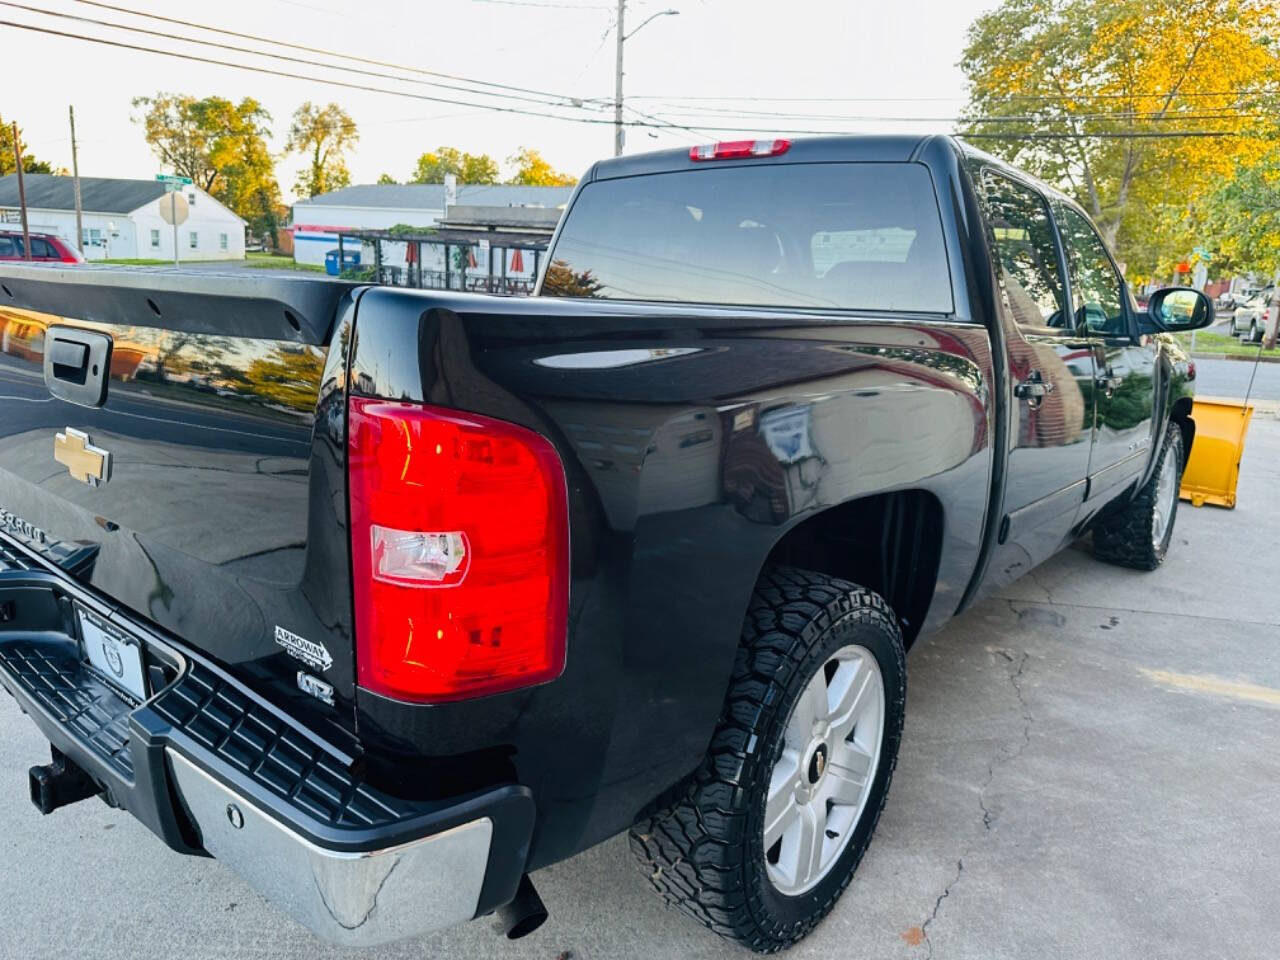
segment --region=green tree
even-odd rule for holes
[[[0,117],[0,176],[16,172],[13,131],[12,124]],[[22,132],[19,126],[18,139],[21,148],[24,173],[50,174],[55,172],[53,167],[47,162],[37,160],[28,153],[27,147],[22,138]]]
[[[1088,210],[1123,261],[1131,261],[1139,273],[1159,273],[1190,249],[1189,209],[1243,158],[1263,150],[1278,134],[1273,111],[1280,80],[1280,9],[1273,0],[1006,0],[972,24],[960,65],[969,81],[969,102],[959,132],[981,146],[1066,189]]]
[[[216,96],[199,99],[189,95],[160,92],[153,97],[135,97],[131,104],[145,112],[133,119],[143,125],[145,139],[162,163],[180,175],[191,177],[192,181],[249,223],[255,235],[271,234],[274,242],[279,220],[280,193],[267,140],[271,135],[269,113],[256,99],[246,97],[238,103]]]
[[[498,182],[499,171],[497,162],[487,154],[470,154],[449,146],[440,146],[433,152],[425,153],[420,156],[409,182],[429,184],[443,183],[447,174],[454,174],[459,182],[469,184],[494,184]]]
[[[508,158],[508,162],[516,167],[515,172],[507,182],[511,184],[539,186],[571,186],[577,183],[579,177],[557,171],[541,156],[540,152],[532,148],[522,147],[516,154]]]
[[[382,173],[378,178],[376,182],[380,185],[393,185],[399,182],[391,175],[387,173]]]
[[[294,114],[286,147],[287,152],[303,154],[308,160],[308,165],[301,171],[295,184],[295,192],[302,197],[311,197],[350,185],[350,176],[346,163],[346,154],[358,143],[359,135],[355,121],[335,102],[321,107],[308,102],[301,105]]]
[[[1197,208],[1199,226],[1204,235],[1214,238],[1211,248],[1214,266],[1220,270],[1228,269],[1271,276],[1280,270],[1280,145],[1255,160],[1241,164],[1232,177],[1221,184]]]

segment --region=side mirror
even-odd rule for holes
[[[1143,332],[1185,332],[1206,327],[1214,323],[1215,311],[1212,301],[1203,293],[1190,287],[1169,287],[1159,289],[1150,296],[1146,315],[1143,319]]]

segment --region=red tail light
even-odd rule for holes
[[[482,696],[552,680],[563,672],[566,650],[569,551],[565,473],[555,449],[545,438],[520,426],[471,414],[402,402],[353,397],[349,405],[348,455],[358,683],[366,689],[400,700],[437,702]]]
[[[770,139],[762,140],[723,141],[718,143],[694,146],[690,148],[690,159],[696,161],[775,156],[785,153],[791,147],[791,139]]]

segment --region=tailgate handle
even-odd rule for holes
[[[83,373],[87,365],[89,350],[87,344],[59,339],[51,342],[50,351],[54,376],[63,379],[73,379],[83,383],[83,376],[76,376]]]
[[[113,339],[106,334],[71,327],[54,325],[47,328],[45,335],[43,372],[46,387],[53,396],[82,406],[99,407],[105,404]]]

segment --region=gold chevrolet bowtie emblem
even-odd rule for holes
[[[84,432],[68,427],[65,431],[55,435],[55,459],[67,467],[72,477],[91,486],[95,487],[109,480],[111,472],[111,456],[110,452],[92,445],[90,436]]]

